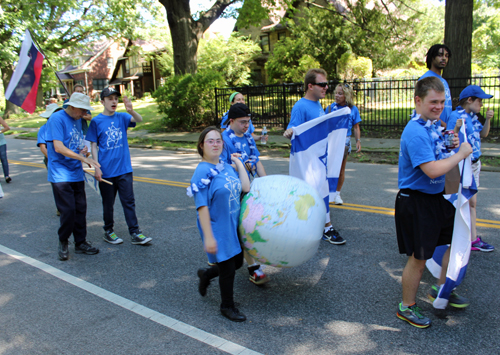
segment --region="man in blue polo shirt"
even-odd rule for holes
[[[428,70],[425,74],[421,76],[418,80],[431,76],[437,77],[441,81],[444,86],[445,90],[445,102],[443,110],[440,116],[441,125],[446,126],[447,123],[452,111],[452,99],[450,90],[447,81],[441,76],[443,68],[444,69],[448,63],[448,62],[451,57],[451,51],[446,45],[442,44],[434,44],[428,51],[426,55],[426,63]]]
[[[419,328],[425,328],[431,325],[431,320],[423,315],[416,303],[416,296],[426,261],[432,257],[437,246],[451,243],[453,231],[455,210],[452,204],[443,197],[445,174],[471,153],[472,149],[469,143],[463,143],[456,154],[448,152],[444,146],[444,140],[437,122],[443,109],[445,100],[445,88],[437,77],[429,77],[416,82],[415,99],[416,111],[402,133],[400,145],[398,181],[399,190],[395,206],[395,216],[397,239],[400,253],[409,256],[402,275],[402,301],[398,306],[397,317]],[[442,260],[442,272],[437,285],[433,286],[430,293],[435,298],[436,290],[445,282],[449,253],[449,248]],[[462,308],[469,304],[468,300],[452,292],[449,301],[450,306]],[[454,139],[455,146],[458,147],[459,141],[457,135]]]
[[[75,253],[91,254],[97,254],[99,250],[86,241],[86,211],[87,207],[82,162],[97,169],[99,165],[95,160],[86,157],[87,150],[83,142],[83,136],[81,118],[89,110],[94,110],[90,105],[90,97],[80,93],[74,93],[68,102],[66,108],[51,115],[47,123],[47,133],[46,138],[48,161],[48,181],[51,182],[56,205],[60,213],[59,244],[58,253],[60,260],[67,260],[69,256],[68,245],[69,236],[73,233],[75,244]]]
[[[104,107],[104,111],[91,120],[86,139],[92,143],[92,155],[96,161],[100,162],[101,168],[96,168],[95,175],[96,179],[100,181],[99,186],[102,198],[104,226],[104,241],[113,244],[119,244],[124,241],[117,236],[113,229],[114,225],[114,204],[117,193],[119,194],[132,244],[144,245],[150,242],[152,238],[144,236],[139,227],[135,209],[135,199],[133,189],[133,171],[127,137],[127,127],[135,127],[137,122],[142,122],[142,116],[133,110],[132,103],[125,96],[123,100],[127,113],[116,112],[120,93],[110,86],[101,91],[101,102]],[[100,180],[103,178],[113,183],[112,186]]]

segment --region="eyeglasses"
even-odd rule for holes
[[[324,87],[328,86],[328,83],[326,82],[321,82],[319,83],[313,83],[313,85],[316,85],[324,88]]]
[[[213,145],[217,144],[218,145],[222,145],[223,143],[224,142],[220,139],[208,139],[203,142],[209,145]]]
[[[238,122],[242,125],[244,125],[242,126],[248,125],[250,124],[250,120],[240,120],[236,121]]]

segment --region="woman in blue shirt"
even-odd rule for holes
[[[342,206],[343,202],[340,196],[340,192],[345,179],[345,171],[348,155],[351,151],[351,133],[353,130],[356,141],[356,152],[361,152],[360,129],[359,124],[361,120],[358,108],[354,104],[354,94],[351,86],[347,84],[339,84],[335,89],[335,103],[328,107],[325,113],[327,114],[336,110],[342,109],[347,106],[351,109],[351,113],[346,138],[345,150],[336,191],[330,191],[330,201]]]
[[[201,134],[198,141],[197,149],[202,159],[195,171],[191,180],[191,185],[188,189],[188,195],[194,197],[197,210],[197,223],[209,261],[212,265],[208,268],[198,269],[200,295],[205,296],[211,280],[219,275],[219,284],[221,295],[221,313],[230,320],[238,322],[245,321],[247,317],[234,306],[233,290],[235,271],[243,265],[243,254],[240,244],[237,231],[240,212],[240,199],[241,191],[248,192],[250,188],[250,184],[246,170],[237,153],[231,155],[232,166],[219,160],[223,147],[223,142],[221,134],[217,128],[212,126],[205,129]]]

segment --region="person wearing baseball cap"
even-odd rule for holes
[[[458,119],[465,123],[467,140],[473,149],[472,158],[472,168],[476,184],[479,189],[479,178],[481,167],[480,157],[481,155],[481,138],[487,137],[489,133],[491,120],[494,115],[494,111],[490,109],[486,110],[484,125],[479,122],[478,115],[483,105],[483,99],[489,99],[494,96],[485,93],[480,86],[474,85],[469,85],[460,93],[459,100],[459,106],[451,113],[446,129],[453,130],[457,124]],[[471,250],[475,251],[490,252],[494,250],[493,246],[483,241],[481,237],[477,235],[476,224],[476,212],[477,194],[474,194],[469,200],[470,207],[471,229]]]
[[[124,240],[118,237],[114,230],[114,205],[117,192],[119,195],[132,244],[139,245],[145,245],[151,242],[153,238],[144,236],[139,226],[135,208],[135,199],[133,189],[133,171],[127,137],[127,128],[135,127],[137,122],[142,122],[142,116],[134,110],[132,104],[125,95],[123,101],[127,112],[116,112],[118,104],[118,98],[122,95],[112,87],[102,89],[100,96],[105,110],[91,121],[86,138],[92,143],[92,157],[102,165],[96,169],[95,176],[99,183],[103,208],[104,234],[103,239],[110,244],[121,244]],[[105,179],[114,184],[110,186],[100,180]]]
[[[86,157],[87,149],[84,143],[81,119],[88,111],[93,109],[90,105],[90,98],[82,93],[74,93],[70,98],[66,108],[53,113],[47,123],[47,134],[46,138],[48,161],[48,180],[51,184],[57,209],[60,213],[60,227],[58,231],[59,239],[58,255],[60,260],[67,260],[69,256],[68,244],[69,238],[73,233],[75,244],[75,253],[92,255],[98,253],[99,249],[92,246],[86,239],[87,234],[86,221],[87,202],[86,201],[83,163],[95,168],[99,168],[99,164],[92,159]]]
[[[240,103],[245,104],[245,98],[243,94],[238,92],[234,92],[229,96],[229,101],[231,106],[235,104]],[[222,116],[221,121],[220,127],[222,132],[228,127],[229,123],[228,116],[229,110]],[[248,131],[256,141],[261,140],[262,136],[255,133],[255,128],[253,125],[251,119],[248,130]]]

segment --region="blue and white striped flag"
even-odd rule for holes
[[[293,134],[291,140],[291,149],[289,169],[289,174],[305,181],[315,188],[323,198],[327,209],[327,218],[326,222],[330,222],[329,215],[329,181],[336,186],[339,175],[344,152],[345,142],[347,132],[350,110],[347,106],[346,108],[324,115],[293,128]]]
[[[477,186],[474,179],[471,164],[471,155],[459,163],[459,168],[461,175],[459,190],[457,194],[445,195],[444,197],[454,204],[456,209],[453,234],[450,253],[450,257],[445,282],[440,288],[437,297],[433,303],[434,308],[443,309],[447,306],[451,292],[461,283],[465,276],[470,255],[471,247],[471,224],[469,200],[477,191]],[[431,259],[427,260],[426,265],[435,278],[439,278],[441,271],[441,264],[443,255],[450,246],[447,245],[437,247]],[[465,124],[463,124],[459,132],[460,142],[466,141]]]

